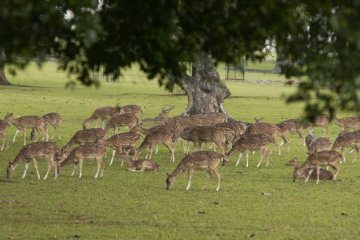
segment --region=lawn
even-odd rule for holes
[[[103,179],[93,179],[97,164],[85,162],[83,178],[71,177],[72,165],[67,166],[55,182],[52,171],[47,181],[37,179],[32,164],[26,179],[20,179],[25,165],[20,163],[11,180],[6,180],[6,169],[8,162],[13,160],[22,146],[21,136],[7,151],[0,152],[0,213],[0,239],[356,239],[359,235],[360,211],[356,201],[360,194],[360,183],[359,162],[343,164],[337,182],[322,181],[317,185],[311,180],[306,184],[302,181],[292,182],[292,168],[284,166],[286,162],[295,156],[303,162],[306,157],[306,150],[297,137],[293,135],[291,152],[278,156],[274,147],[269,167],[256,168],[259,155],[250,155],[250,167],[246,168],[243,161],[235,168],[236,156],[232,157],[231,162],[220,169],[222,179],[220,192],[215,192],[216,180],[212,181],[207,191],[201,189],[206,177],[204,172],[195,172],[191,189],[186,192],[187,174],[183,173],[177,179],[172,191],[165,190],[166,173],[174,170],[177,164],[169,161],[170,155],[163,146],[154,158],[161,165],[157,173],[131,173],[117,161],[109,167],[110,153],[105,160],[105,172]],[[102,82],[100,89],[77,86],[71,89],[64,87],[68,80],[66,74],[57,71],[54,63],[48,63],[40,70],[33,66],[9,79],[20,86],[0,87],[1,116],[12,111],[15,116],[28,115],[40,115],[55,111],[63,116],[60,145],[64,145],[81,126],[82,121],[98,107],[108,105],[138,104],[143,107],[143,118],[155,116],[164,104],[175,104],[172,116],[182,113],[188,103],[185,95],[171,94],[159,87],[156,81],[148,81],[136,70],[130,68],[118,82]],[[277,123],[284,119],[299,117],[302,112],[302,105],[285,105],[284,96],[293,92],[295,88],[276,84],[255,84],[235,82],[227,82],[233,96],[225,102],[225,107],[234,118],[245,121],[253,121],[253,117],[264,117],[264,121]],[[340,129],[332,123],[330,127],[330,136],[333,141]],[[178,145],[176,153],[176,163],[183,158],[182,147]],[[40,175],[45,174],[46,162],[39,160]],[[10,127],[9,134],[13,136],[16,128]],[[318,135],[322,132],[316,129]]]

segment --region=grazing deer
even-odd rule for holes
[[[10,162],[7,169],[7,178],[11,178],[12,174],[19,164],[21,160],[25,162],[25,170],[22,176],[22,180],[26,176],[30,161],[32,161],[36,171],[38,179],[40,179],[40,175],[39,173],[36,159],[40,157],[44,157],[48,164],[48,168],[46,173],[43,179],[46,180],[50,171],[52,166],[54,167],[55,171],[55,179],[57,175],[55,160],[56,155],[59,154],[60,150],[56,144],[49,142],[38,142],[32,143],[27,145],[23,147],[17,155],[14,161]]]
[[[96,109],[94,112],[90,117],[83,122],[83,129],[87,129],[89,126],[91,122],[96,121],[96,129],[100,122],[101,122],[103,126],[106,120],[107,122],[112,116],[116,114],[120,114],[124,113],[123,109],[121,107],[115,106],[117,107],[110,106],[106,106]]]
[[[1,149],[1,151],[3,151],[6,143],[7,147],[8,150],[9,148],[9,138],[7,134],[7,128],[11,126],[10,125],[11,118],[13,114],[11,113],[7,113],[3,120],[0,120],[0,138],[2,138],[3,142]]]
[[[193,174],[194,170],[202,170],[207,172],[208,179],[203,189],[207,189],[206,188],[212,177],[212,173],[216,175],[218,182],[217,186],[216,191],[219,191],[220,187],[220,173],[218,169],[221,161],[228,161],[227,157],[222,154],[217,153],[213,151],[199,151],[193,153],[189,155],[186,155],[171,174],[167,174],[168,176],[166,180],[167,188],[169,191],[173,187],[176,178],[179,173],[186,171],[188,171],[188,184],[185,190],[189,190],[191,185],[191,181]]]
[[[277,124],[276,124],[280,129],[280,131],[282,135],[286,140],[287,143],[288,141],[288,151],[290,151],[290,140],[288,136],[291,133],[295,132],[298,134],[299,138],[301,138],[305,145],[305,143],[303,127],[299,120],[295,119],[289,119]]]
[[[135,154],[135,159],[137,159],[144,150],[147,149],[150,154],[147,154],[146,158],[150,160],[152,156],[153,146],[159,144],[163,144],[167,147],[171,154],[171,161],[175,162],[175,147],[174,143],[175,139],[175,130],[171,127],[166,125],[160,128],[159,127],[157,131],[150,132],[145,138],[138,149],[136,155]]]
[[[314,128],[314,127],[318,127],[323,128],[324,131],[323,136],[327,136],[328,132],[328,130],[329,116],[324,114],[320,114],[322,115],[317,116],[314,121],[313,123],[309,123],[305,124],[305,128],[310,127],[309,132],[312,133]]]
[[[133,161],[128,158],[126,158],[129,172],[130,171],[138,172],[153,171],[158,171],[159,167],[159,165],[158,163],[154,161],[149,159],[141,160],[135,160]]]
[[[315,168],[316,170],[316,180],[317,178],[316,184],[320,183],[319,182],[320,176],[320,167],[323,165],[329,166],[335,169],[335,173],[333,176],[332,180],[336,180],[336,178],[340,170],[340,166],[339,163],[338,163],[342,156],[341,154],[335,151],[330,151],[324,150],[326,151],[322,151],[310,154],[309,155],[307,159],[303,165],[303,167],[308,168],[310,169],[306,178],[305,181],[306,182],[308,181],[310,177],[314,170]]]
[[[98,140],[100,139],[104,139],[106,135],[106,131],[104,129],[100,128],[91,128],[89,129],[85,129],[77,131],[70,140],[63,148],[63,150],[69,149],[72,145],[76,144],[83,145],[87,143],[93,143]]]
[[[309,173],[310,169],[311,168],[305,167],[297,162],[297,158],[292,158],[288,163],[287,161],[286,166],[291,166],[294,168],[293,173],[293,180],[294,182],[299,179],[306,179]],[[327,170],[322,168],[320,168],[320,170],[319,179],[324,180],[332,180],[334,176],[334,174]],[[317,179],[316,171],[310,174],[310,179]]]
[[[57,162],[57,175],[59,175],[61,168],[65,165],[70,162],[74,162],[74,167],[71,176],[74,176],[77,166],[79,166],[79,178],[83,177],[82,176],[83,170],[83,160],[90,160],[95,159],[97,164],[97,171],[95,175],[96,179],[98,176],[103,177],[104,169],[103,157],[105,156],[107,148],[102,140],[96,142],[89,144],[79,146],[73,149],[67,157],[63,158]]]
[[[350,129],[356,130],[355,131],[360,129],[360,117],[347,117],[339,119],[336,118],[334,122],[336,122],[334,123],[340,127],[342,132],[346,132]]]
[[[152,132],[155,132],[161,130],[165,127],[165,125],[155,126],[154,126],[150,128],[145,128],[140,124],[136,124],[132,130],[132,131],[140,133],[146,136]],[[158,144],[156,144],[155,147],[155,154],[159,153],[158,152]],[[169,127],[168,125],[167,127]],[[152,149],[151,150],[152,152]]]
[[[248,167],[249,166],[248,161],[249,155],[249,151],[259,151],[260,153],[260,160],[256,167],[260,166],[265,156],[267,160],[266,165],[267,167],[269,163],[269,158],[270,150],[268,149],[268,145],[276,143],[274,139],[274,138],[269,135],[265,134],[256,134],[254,135],[245,135],[241,137],[236,141],[232,147],[232,149],[225,155],[229,157],[235,152],[239,151],[241,153],[240,154],[237,161],[235,165],[238,166],[238,165],[243,154],[246,150],[246,167]]]
[[[53,126],[54,130],[54,135],[49,139],[53,139],[57,134],[58,138],[59,139],[60,139],[60,135],[59,128],[60,130],[60,125],[62,122],[62,118],[60,114],[55,112],[51,112],[53,113],[49,113],[42,116],[47,126]],[[34,140],[36,135],[36,130],[34,127],[31,132],[31,140]]]
[[[140,124],[140,120],[134,115],[129,113],[125,113],[120,115],[115,115],[112,117],[110,119],[107,124],[105,128],[105,131],[109,131],[110,129],[114,129],[115,132],[117,132],[119,127],[123,127],[126,126],[132,129],[135,125]]]
[[[137,105],[126,105],[121,107],[123,111],[124,114],[130,114],[136,116],[136,118],[139,118],[142,113],[141,107]]]
[[[358,153],[360,146],[360,130],[358,130],[354,132],[348,132],[339,134],[334,143],[332,149],[333,150],[341,149],[342,159],[344,163],[346,161],[345,152],[344,152],[346,147],[350,147],[355,149]],[[356,161],[357,155],[355,155],[353,161],[354,163],[355,159]]]
[[[283,143],[288,143],[286,138],[281,134],[281,130],[280,129],[277,125],[269,123],[265,123],[259,122],[261,123],[257,123],[249,125],[245,133],[243,134],[248,136],[251,135],[262,134],[266,134],[270,136],[274,139],[278,146],[279,155],[281,155],[281,145],[283,145]],[[279,144],[278,139],[279,138],[283,139],[282,140]]]
[[[14,119],[11,114],[10,119],[10,121],[17,129],[14,136],[13,141],[13,143],[15,143],[16,137],[19,132],[19,131],[23,131],[23,136],[24,140],[23,144],[25,147],[26,143],[26,129],[33,129],[33,128],[39,133],[43,133],[46,140],[47,142],[48,140],[47,126],[45,121],[42,117],[38,116],[24,116]]]
[[[105,141],[107,146],[112,148],[113,150],[112,158],[110,162],[110,166],[112,165],[115,155],[117,151],[122,152],[123,147],[124,148],[131,148],[134,152],[135,150],[135,143],[141,139],[141,137],[138,133],[134,132],[125,132],[127,133],[123,133],[117,134],[106,140]],[[123,166],[123,161],[121,161],[121,166]]]
[[[234,136],[233,134],[233,139],[227,138],[228,141],[232,141],[230,142],[233,143],[243,134],[244,134],[247,128],[247,124],[243,122],[239,121],[235,121],[233,120],[228,122],[220,123],[216,124],[215,127],[221,127],[233,130]]]
[[[305,142],[309,153],[312,153],[321,151],[326,150],[330,150],[331,148],[331,142],[329,138],[327,137],[316,138],[311,132],[305,139]]]

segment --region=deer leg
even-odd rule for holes
[[[249,150],[246,150],[246,167],[250,166],[249,165]]]
[[[79,179],[81,179],[83,171],[83,160],[81,159],[79,159]]]
[[[314,168],[313,168],[309,170],[308,175],[305,180],[305,184],[309,179],[314,170]]]
[[[6,133],[5,137],[6,135],[7,148],[8,150],[9,148],[9,137]]]
[[[23,132],[23,146],[27,145],[26,144],[26,130],[24,127]]]
[[[155,154],[157,154],[159,150],[159,147],[157,143],[155,146]]]
[[[36,171],[38,179],[40,180],[40,176],[37,163],[35,158],[33,158],[32,161]]]
[[[44,180],[46,180],[51,169],[52,165],[51,161],[53,160],[50,158],[47,159],[48,167],[47,171],[43,179]]]
[[[240,152],[238,159],[235,165],[236,166],[238,166],[242,157],[243,153],[244,152]]]
[[[260,150],[260,160],[258,164],[257,163],[257,168],[260,166],[263,160],[264,156],[264,150],[262,147]]]
[[[73,170],[71,176],[72,178],[75,174],[76,169],[80,166],[78,166],[78,162],[74,162]]]
[[[207,172],[207,181],[206,181],[204,186],[203,189],[204,191],[206,189],[208,185],[212,178],[211,169],[209,169],[205,172]]]
[[[188,184],[186,188],[186,190],[189,190],[191,186],[191,182],[194,170],[193,169],[189,169],[188,172]]]
[[[341,151],[342,158],[342,162],[345,163],[346,162],[345,151],[345,147],[343,147]]]
[[[333,176],[333,180],[335,181],[338,174],[340,170],[340,167],[338,163],[333,163],[335,164],[330,163],[329,165],[334,169],[335,169],[335,172]]]
[[[25,169],[23,175],[22,174],[22,179],[24,179],[27,173],[27,171],[29,167],[29,162],[26,162],[25,165]]]
[[[218,183],[217,186],[216,191],[219,191],[220,189],[220,183],[221,177],[220,179],[220,174],[217,168],[213,168],[211,169],[213,173],[217,176]]]
[[[17,129],[14,136],[13,141],[13,143],[15,143],[16,137],[18,134],[20,130],[18,129]]]
[[[164,142],[163,144],[166,146],[171,153],[171,161],[174,162],[175,162],[175,149],[171,142]]]
[[[113,149],[112,153],[112,157],[109,165],[111,166],[112,164],[117,150],[115,149]]]
[[[318,166],[316,167],[317,179],[316,184],[320,183],[319,182],[320,172],[320,166]]]
[[[267,160],[266,163],[266,168],[269,164],[269,151],[266,147],[265,156]]]
[[[6,142],[5,137],[4,135],[3,139],[3,143],[1,149],[1,151],[3,151],[5,144],[5,140]]]

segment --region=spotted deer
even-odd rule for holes
[[[61,138],[60,133],[60,126],[62,122],[62,118],[60,114],[55,112],[54,112],[43,115],[42,118],[44,119],[47,126],[52,126],[54,129],[54,135],[49,139],[53,139],[57,134],[58,139],[60,139]],[[34,140],[37,132],[35,128],[33,128],[31,132],[31,140]]]
[[[317,138],[311,133],[305,138],[305,142],[309,153],[312,153],[321,151],[326,150],[330,150],[331,148],[331,140],[327,137],[323,137]]]
[[[74,175],[78,165],[79,167],[79,178],[82,178],[83,170],[83,160],[90,160],[95,159],[97,164],[97,171],[95,175],[95,178],[99,177],[103,177],[104,169],[103,157],[105,156],[107,150],[103,140],[98,140],[96,142],[79,146],[71,150],[70,154],[57,162],[57,175],[59,175],[61,169],[68,163],[73,162],[74,166],[71,176],[75,176]]]
[[[167,174],[166,185],[168,190],[172,189],[176,178],[179,173],[186,171],[188,172],[188,182],[186,190],[189,190],[191,186],[191,182],[194,170],[201,170],[206,171],[208,178],[203,188],[205,190],[212,177],[212,173],[216,175],[218,182],[217,186],[216,191],[220,191],[220,173],[218,169],[219,166],[222,161],[228,161],[226,156],[213,151],[198,151],[184,157],[175,169],[171,174]]]
[[[151,153],[147,154],[146,158],[150,160],[152,156],[152,152],[154,145],[161,144],[161,143],[165,145],[171,153],[171,157],[170,161],[176,162],[175,161],[175,143],[174,145],[175,137],[175,132],[176,130],[171,127],[167,125],[157,129],[157,131],[150,132],[145,138],[139,147],[135,156],[135,159],[138,159],[141,153],[146,149]]]
[[[350,129],[352,129],[355,131],[360,129],[360,117],[346,117],[342,118],[339,119],[337,117],[334,122],[336,122],[334,123],[340,127],[342,132],[346,132]]]
[[[303,127],[299,120],[295,119],[288,119],[284,121],[283,121],[278,124],[275,124],[279,127],[281,135],[285,138],[287,143],[288,143],[288,151],[290,151],[290,143],[289,134],[295,132],[298,134],[299,138],[301,138],[303,143],[305,144],[304,132]]]
[[[294,168],[293,173],[293,180],[294,182],[299,179],[306,179],[309,173],[310,169],[310,168],[299,164],[297,160],[297,158],[294,158],[292,159],[286,163],[286,166],[291,166]],[[334,174],[327,170],[323,168],[320,168],[319,179],[324,180],[332,180],[334,176]],[[317,175],[316,172],[312,172],[310,176],[310,179],[317,179]]]
[[[332,147],[332,150],[336,150],[339,149],[341,150],[342,160],[344,162],[346,162],[345,152],[345,148],[352,148],[359,152],[360,144],[360,130],[359,130],[352,132],[340,133],[338,137],[336,139]],[[353,160],[353,163],[356,159],[357,157],[356,153]]]
[[[90,129],[85,129],[77,131],[70,140],[63,148],[62,150],[68,150],[72,145],[76,144],[83,145],[87,143],[93,143],[98,140],[100,139],[104,139],[106,135],[106,131],[104,129],[100,128],[88,128]]]
[[[165,120],[168,119],[168,115],[175,107],[175,105],[167,105],[163,106],[158,115],[153,118],[146,118],[141,121],[145,123],[151,122],[152,123],[165,124]]]
[[[3,151],[6,143],[7,147],[8,150],[9,148],[9,138],[7,133],[7,129],[11,126],[10,125],[11,118],[13,114],[11,113],[7,113],[3,120],[0,120],[0,138],[1,138],[3,142],[2,144],[1,151]]]
[[[124,132],[126,133],[122,133],[114,135],[110,138],[105,140],[105,142],[106,146],[110,147],[114,150],[113,151],[112,157],[110,162],[110,166],[112,165],[115,155],[118,151],[122,152],[122,149],[127,148],[131,148],[132,152],[136,150],[135,144],[141,139],[141,137],[138,133],[134,132]],[[121,158],[121,166],[123,166],[123,162]]]
[[[116,132],[118,131],[118,128],[126,126],[132,129],[135,125],[140,124],[140,120],[134,115],[129,113],[125,113],[120,115],[115,115],[111,117],[106,126],[104,130],[108,132],[111,128],[112,129]]]
[[[317,116],[314,121],[313,123],[309,123],[305,124],[305,128],[310,127],[309,132],[312,133],[313,133],[313,131],[314,127],[318,127],[323,128],[323,136],[327,136],[328,132],[328,130],[329,116],[324,114],[320,114],[322,115]]]
[[[150,159],[140,160],[135,160],[133,161],[128,158],[126,158],[127,163],[129,172],[130,171],[138,172],[153,171],[158,171],[159,167],[159,164],[155,161]]]
[[[36,143],[31,143],[23,147],[19,152],[13,162],[9,162],[7,169],[7,178],[11,178],[15,169],[16,169],[21,160],[25,162],[25,170],[22,176],[22,179],[26,177],[30,161],[32,161],[35,168],[38,179],[40,179],[40,176],[37,163],[37,159],[40,157],[44,157],[47,162],[48,168],[46,173],[43,179],[46,180],[51,169],[53,166],[55,170],[55,179],[57,176],[56,166],[55,159],[56,155],[59,154],[60,150],[56,144],[49,142],[34,142]]]
[[[136,116],[136,118],[139,118],[142,113],[141,107],[137,105],[126,105],[121,107],[123,111],[124,114],[130,114]]]
[[[242,136],[233,144],[232,149],[225,155],[229,158],[236,152],[240,152],[240,154],[237,161],[235,165],[238,166],[239,163],[244,152],[246,152],[246,167],[250,166],[249,165],[248,161],[249,157],[249,151],[259,151],[260,153],[260,160],[256,167],[260,166],[264,158],[266,158],[267,162],[266,161],[266,166],[268,166],[269,162],[269,157],[270,151],[269,146],[270,144],[274,144],[276,143],[273,137],[269,135],[265,134],[256,134],[254,135],[246,135]]]
[[[140,124],[136,124],[133,129],[131,130],[142,134],[145,136],[146,136],[151,133],[154,132],[158,131],[164,128],[166,126],[164,125],[154,126],[150,128],[145,128]],[[159,153],[158,152],[158,144],[156,144],[155,147],[155,154]],[[167,127],[169,127],[168,125]],[[151,150],[152,152],[152,149]]]
[[[21,131],[23,131],[23,136],[24,140],[23,144],[25,147],[26,143],[26,130],[29,129],[33,129],[33,128],[39,133],[40,133],[44,134],[44,138],[48,141],[48,138],[47,125],[45,121],[42,117],[38,116],[24,116],[14,119],[11,114],[10,119],[10,121],[17,129],[14,136],[13,141],[14,144],[16,139],[17,134]],[[35,141],[37,140],[36,138]]]
[[[230,138],[227,138],[227,141],[229,141],[232,143],[233,143],[243,134],[244,134],[247,128],[247,124],[243,122],[239,121],[237,121],[231,120],[233,121],[228,121],[223,123],[219,123],[214,126],[217,127],[221,127],[233,130],[234,135],[232,136],[232,140],[230,135],[229,134]]]
[[[250,135],[262,134],[266,134],[272,137],[277,144],[278,146],[278,150],[280,156],[281,154],[281,145],[285,144],[283,143],[288,143],[287,140],[282,134],[280,129],[277,125],[269,123],[264,123],[260,122],[258,123],[257,123],[249,125],[245,133],[244,134],[249,136]],[[281,142],[279,142],[279,137],[281,140]]]
[[[309,155],[307,159],[304,163],[303,166],[310,169],[306,178],[305,181],[306,182],[308,181],[311,175],[316,168],[316,174],[317,178],[316,184],[320,183],[319,182],[320,176],[320,170],[321,166],[325,166],[324,165],[332,167],[335,171],[332,180],[336,180],[336,178],[340,170],[340,167],[339,162],[342,156],[341,154],[335,151],[330,151],[324,150],[326,151],[322,151],[310,154]]]
[[[102,125],[109,120],[112,116],[116,114],[120,114],[124,113],[123,109],[121,107],[115,106],[107,106],[103,107],[96,109],[92,115],[83,122],[83,129],[85,129],[89,128],[90,123],[94,121],[96,122],[95,128],[97,128],[99,123],[103,124]]]

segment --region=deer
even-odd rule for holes
[[[176,126],[174,130],[171,126],[166,125],[161,128],[160,129],[159,127],[157,131],[150,132],[145,138],[139,147],[136,154],[134,159],[138,159],[138,158],[142,152],[146,149],[147,149],[151,152],[144,158],[151,159],[153,146],[159,144],[163,144],[167,147],[171,154],[171,158],[170,161],[175,162],[175,147],[174,143],[175,139],[175,136]]]
[[[167,105],[163,106],[158,115],[153,118],[146,118],[141,121],[145,123],[150,122],[154,122],[162,124],[165,124],[165,119],[168,119],[168,115],[175,107],[175,105]]]
[[[234,134],[235,134],[233,130],[226,128],[221,127],[205,126],[198,126],[189,129],[185,129],[181,136],[185,140],[193,142],[198,151],[199,150],[200,150],[202,143],[210,141],[214,143],[221,148],[221,149],[224,155],[225,154],[225,150],[227,146],[226,143],[226,135],[232,135],[231,140]]]
[[[288,166],[292,166],[294,168],[293,173],[293,182],[294,182],[299,179],[306,179],[306,178],[308,175],[310,170],[309,168],[299,164],[297,160],[297,158],[293,158],[284,165]],[[334,174],[327,170],[326,169],[320,168],[319,179],[324,180],[332,180],[334,176]],[[310,179],[317,179],[316,171],[310,174]]]
[[[220,127],[229,129],[233,130],[233,135],[231,140],[231,138],[227,138],[227,141],[232,143],[232,144],[243,134],[244,134],[247,128],[247,124],[245,123],[244,122],[231,120],[223,123],[219,123],[214,126],[216,127]]]
[[[14,119],[11,112],[10,121],[17,129],[14,136],[13,141],[13,143],[15,143],[16,137],[19,132],[19,131],[23,131],[23,136],[24,140],[23,144],[25,147],[26,143],[26,129],[33,129],[33,128],[39,133],[43,133],[45,138],[48,142],[48,138],[47,125],[45,121],[42,117],[38,116],[24,116]],[[36,138],[35,141],[37,140]]]
[[[123,110],[121,107],[117,106],[113,107],[114,106],[107,106],[103,107],[96,109],[92,115],[83,122],[83,129],[85,129],[89,128],[90,123],[94,121],[96,122],[95,128],[97,128],[100,121],[103,126],[106,121],[108,121],[113,115],[117,114],[121,114],[125,112]]]
[[[136,118],[139,118],[142,113],[141,107],[137,105],[126,105],[121,107],[123,111],[124,114],[130,114],[136,116]]]
[[[269,123],[264,123],[261,122],[257,123],[248,125],[248,127],[245,133],[244,134],[248,136],[250,135],[261,134],[266,134],[272,137],[277,144],[278,146],[278,151],[280,156],[281,154],[281,145],[285,144],[284,143],[288,144],[287,140],[282,134],[280,129],[277,125]],[[283,139],[282,140],[279,144],[278,139],[279,138]]]
[[[333,180],[335,181],[338,174],[340,170],[340,166],[338,162],[339,162],[342,156],[341,154],[337,152],[332,150],[328,151],[329,150],[326,150],[322,151],[310,154],[309,155],[306,161],[304,162],[303,167],[308,168],[310,169],[307,176],[305,180],[305,184],[309,179],[315,168],[316,170],[316,180],[317,178],[316,184],[318,184],[320,179],[320,169],[322,165],[326,165],[331,167],[336,170],[335,171],[335,172],[332,179]]]
[[[133,161],[128,158],[126,158],[127,163],[129,172],[130,171],[137,172],[143,172],[148,171],[146,172],[154,171],[158,171],[159,167],[159,165],[156,161],[149,159],[139,160],[135,160]]]
[[[105,156],[106,152],[106,145],[104,144],[104,140],[99,140],[89,144],[81,145],[71,150],[69,154],[58,161],[57,162],[57,177],[60,173],[60,171],[67,163],[74,162],[74,167],[71,176],[75,176],[74,175],[78,165],[79,167],[79,179],[83,178],[82,177],[83,171],[83,160],[90,160],[95,159],[97,164],[97,171],[94,178],[103,177],[104,169],[103,157]]]
[[[60,114],[55,112],[51,112],[42,116],[43,120],[44,119],[47,126],[53,126],[54,130],[54,134],[50,139],[52,140],[57,134],[59,141],[61,137],[59,130],[62,122],[62,118]],[[36,135],[36,130],[34,127],[31,132],[31,140],[34,140]]]
[[[270,151],[268,148],[269,144],[273,144],[276,143],[274,138],[272,136],[265,134],[256,134],[254,135],[246,135],[242,136],[233,144],[232,148],[226,155],[229,159],[235,152],[239,151],[241,153],[240,154],[237,161],[235,165],[237,167],[240,162],[241,158],[244,152],[246,152],[246,167],[250,166],[249,165],[248,158],[249,160],[249,151],[259,151],[260,153],[260,160],[258,164],[257,165],[259,168],[265,156],[267,160],[266,164],[266,168],[268,166],[269,162],[269,157]]]
[[[24,146],[19,152],[15,158],[14,161],[10,162],[7,168],[7,178],[11,178],[15,170],[21,161],[25,161],[25,170],[22,176],[23,180],[26,176],[30,162],[31,160],[35,168],[38,179],[41,179],[39,172],[37,162],[37,158],[44,157],[48,164],[48,168],[46,173],[43,179],[46,180],[50,171],[53,166],[55,170],[55,179],[57,176],[56,165],[55,160],[56,156],[60,153],[59,147],[55,144],[51,142],[35,142]]]
[[[62,149],[63,150],[68,150],[72,145],[77,144],[83,145],[87,143],[92,143],[100,139],[104,139],[106,135],[106,131],[104,129],[100,128],[88,128],[90,129],[85,129],[77,131],[70,140]]]
[[[311,133],[305,138],[305,142],[309,153],[312,153],[321,151],[326,150],[330,150],[331,148],[331,142],[329,138],[328,137],[324,137],[316,138],[314,134],[312,133]]]
[[[334,123],[340,127],[342,132],[346,132],[350,129],[352,129],[355,131],[360,129],[360,117],[346,117],[342,118],[339,119],[337,117],[334,122],[336,122]]]
[[[172,189],[176,178],[179,173],[186,171],[188,172],[188,182],[186,190],[189,190],[191,186],[191,182],[194,170],[202,170],[207,172],[208,179],[203,188],[205,190],[212,177],[212,173],[216,175],[218,182],[217,186],[216,191],[220,191],[220,173],[218,169],[220,162],[224,162],[228,160],[226,156],[213,151],[199,151],[185,156],[171,174],[167,174],[166,185],[167,185],[166,189],[168,190]]]
[[[10,127],[10,123],[12,115],[12,113],[7,113],[3,120],[0,120],[0,138],[2,138],[3,142],[2,144],[1,151],[3,151],[6,143],[7,147],[8,150],[9,148],[9,138],[7,133],[7,129]]]
[[[360,130],[359,130],[352,132],[340,133],[338,137],[336,139],[332,147],[332,151],[333,150],[341,149],[342,160],[345,164],[346,161],[345,152],[344,152],[346,147],[350,147],[354,148],[357,152],[359,152],[360,144]],[[356,160],[357,156],[355,154],[353,161],[353,162]]]
[[[141,138],[141,137],[138,133],[134,132],[124,132],[126,133],[122,133],[114,135],[110,138],[105,140],[105,142],[106,146],[110,147],[114,150],[113,151],[112,157],[109,165],[112,166],[115,155],[118,151],[121,152],[123,148],[132,148],[130,149],[134,151],[136,150],[135,145]],[[121,166],[123,166],[123,162],[121,159]]]
[[[129,113],[125,113],[120,115],[115,115],[111,117],[107,124],[105,128],[106,133],[107,132],[111,129],[114,129],[115,132],[117,132],[119,127],[123,127],[126,126],[132,129],[135,125],[140,124],[140,120],[134,115]]]
[[[281,135],[285,138],[287,143],[288,143],[288,153],[290,150],[290,140],[288,136],[291,133],[295,132],[298,134],[299,138],[301,138],[305,146],[305,143],[303,127],[299,120],[295,119],[288,119],[286,120],[281,122],[277,124],[275,124],[279,127]]]
[[[150,128],[146,128],[142,127],[142,125],[141,124],[137,124],[137,126],[136,124],[132,130],[133,131],[143,134],[145,136],[151,133],[151,132],[155,132],[160,130],[164,128],[166,126],[164,125],[154,126]],[[156,144],[155,147],[155,154],[159,153],[158,152],[158,144]],[[152,149],[151,150],[152,152]]]

